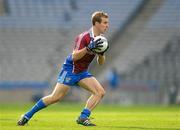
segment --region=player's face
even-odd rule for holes
[[[108,30],[109,26],[109,19],[107,18],[102,17],[101,19],[102,19],[101,23],[100,23],[97,25],[99,32],[103,34]]]

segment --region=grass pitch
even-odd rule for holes
[[[36,114],[29,122],[29,124],[25,126],[18,126],[16,125],[18,118],[19,120],[20,115],[27,111],[33,104],[26,105],[14,104],[6,104],[0,105],[0,130],[86,130],[130,130],[143,130],[145,129],[150,130],[154,129],[159,130],[180,130],[180,106],[170,106],[172,107],[164,106],[124,106],[108,105],[104,105],[100,104],[92,113],[91,117],[93,117],[92,122],[98,125],[94,127],[88,127],[77,125],[75,121],[83,107],[83,105],[79,104],[73,104],[59,103],[61,104],[52,105]]]

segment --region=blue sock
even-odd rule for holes
[[[80,118],[86,118],[90,116],[91,112],[89,109],[83,109],[83,111],[81,113]]]
[[[31,109],[30,111],[29,111],[24,115],[26,119],[27,117],[28,121],[35,113],[42,109],[46,107],[46,106],[41,98]]]

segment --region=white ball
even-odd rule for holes
[[[108,47],[108,42],[107,39],[103,36],[100,35],[100,36],[97,36],[94,39],[95,42],[97,39],[101,38],[101,40],[103,43],[101,45],[104,45],[102,47],[99,47],[99,49],[95,49],[95,52],[97,52],[97,53],[105,52]],[[100,49],[100,50],[99,50]]]

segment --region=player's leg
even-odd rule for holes
[[[79,83],[80,86],[92,93],[92,94],[87,101],[85,108],[89,109],[91,111],[95,108],[105,94],[105,90],[104,89],[101,85],[94,77],[92,77],[88,78],[82,79]]]
[[[105,90],[104,89],[98,81],[93,77],[88,77],[90,78],[85,78],[81,80],[80,80],[78,84],[83,88],[87,90],[93,94],[89,97],[89,98],[86,103],[86,105],[77,121],[77,123],[84,125],[95,125],[91,123],[90,124],[88,117],[90,116],[91,112],[97,105],[100,101],[104,95],[105,94]]]
[[[57,83],[52,93],[52,94],[49,95],[42,98],[43,101],[46,105],[47,106],[51,104],[55,103],[61,100],[67,93],[69,89],[69,86],[59,83]]]
[[[63,98],[66,94],[68,92],[69,88],[68,86],[63,84],[57,83],[52,94],[49,95],[44,97],[37,102],[28,112],[24,114],[18,122],[17,124],[20,125],[25,125],[31,118],[34,114],[40,110],[41,110],[49,105],[57,102]]]

